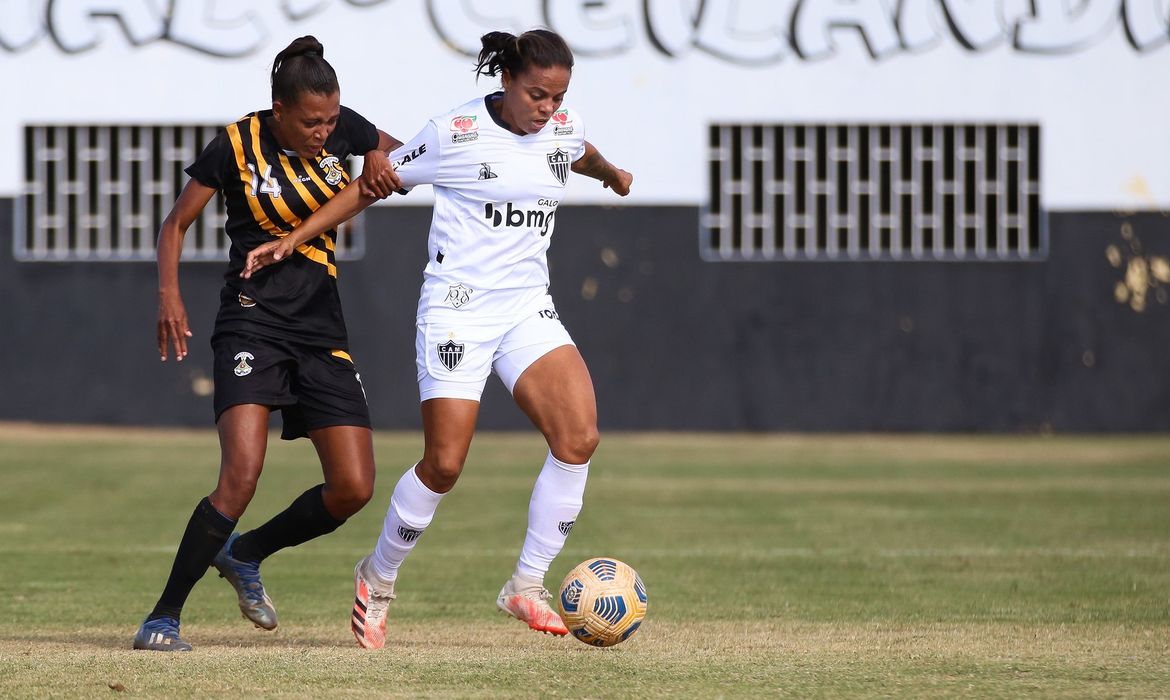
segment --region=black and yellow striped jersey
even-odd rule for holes
[[[347,335],[336,282],[337,272],[335,256],[336,232],[332,230],[296,249],[298,254],[280,264],[264,268],[247,281],[239,277],[248,252],[262,244],[285,235],[349,183],[344,161],[352,154],[363,154],[377,147],[379,134],[373,124],[343,105],[337,125],[317,157],[307,159],[282,149],[268,125],[271,109],[251,113],[221,130],[186,171],[195,181],[223,192],[226,208],[226,232],[231,241],[229,263],[214,331],[236,330],[334,349],[348,349]]]

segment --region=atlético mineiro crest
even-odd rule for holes
[[[233,359],[239,362],[233,369],[235,375],[241,377],[248,375],[254,369],[248,364],[248,360],[255,360],[254,355],[248,352],[240,352],[235,355]]]
[[[449,292],[444,302],[449,303],[454,308],[459,308],[469,302],[469,299],[474,290],[468,288],[461,284],[449,285]]]
[[[483,180],[494,179],[498,177],[496,173],[492,171],[489,163],[481,163],[478,180]]]
[[[413,542],[419,538],[424,530],[420,529],[408,528],[404,526],[399,526],[398,533],[401,539],[406,542]]]
[[[337,157],[330,155],[321,160],[319,165],[326,175],[325,179],[328,184],[332,186],[338,185],[342,180],[344,176],[344,172]]]
[[[572,529],[575,524],[575,521],[562,521],[558,523],[558,529],[562,535],[567,536],[569,535]]]
[[[569,153],[558,147],[554,152],[547,154],[547,161],[552,173],[561,185],[565,185],[567,181],[571,161]]]
[[[448,371],[452,371],[458,366],[463,356],[465,344],[456,344],[452,339],[444,343],[437,346],[439,360]]]

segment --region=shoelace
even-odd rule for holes
[[[380,613],[387,609],[390,603],[396,599],[396,595],[392,593],[384,594],[378,592],[371,588],[368,591],[369,600],[368,601],[368,612]]]
[[[166,637],[179,637],[179,621],[168,616],[149,621],[146,627],[150,632],[155,632],[160,633]]]
[[[247,596],[250,601],[256,603],[262,603],[264,600],[264,595],[263,586],[260,580],[259,571],[259,564],[237,560],[233,560],[233,568],[243,584]]]

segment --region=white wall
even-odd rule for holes
[[[1048,209],[1170,208],[1170,59],[1170,0],[500,0],[0,0],[0,147],[9,154],[22,154],[21,127],[27,123],[219,123],[268,104],[267,74],[273,55],[299,34],[316,34],[341,77],[343,100],[401,139],[410,136],[427,117],[496,86],[493,80],[474,81],[470,56],[483,32],[548,24],[566,36],[578,57],[569,99],[586,120],[588,137],[613,161],[636,174],[632,204],[700,204],[704,198],[706,125],[713,121],[1028,121],[1042,124],[1043,202]],[[594,183],[575,178],[566,202],[617,202]],[[14,196],[21,188],[22,167],[0,168],[0,196]]]

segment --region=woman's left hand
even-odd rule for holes
[[[402,188],[401,181],[391,165],[387,153],[376,149],[365,154],[362,174],[357,181],[361,195],[383,199]]]

